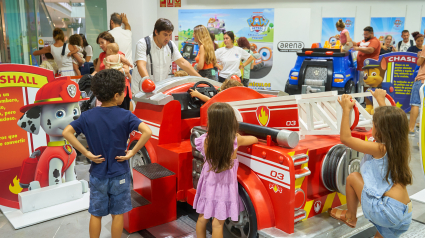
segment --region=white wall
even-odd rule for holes
[[[158,8],[158,18],[162,17],[167,18],[177,25],[178,19],[178,9],[216,9],[225,8],[229,9],[234,8],[311,8],[310,19],[310,30],[309,39],[303,40],[309,45],[315,42],[320,42],[322,22],[322,17],[355,17],[355,34],[354,41],[362,40],[363,28],[370,25],[370,17],[406,17],[405,22],[405,28],[411,32],[420,30],[421,18],[425,16],[425,1],[390,0],[380,1],[368,1],[364,0],[350,1],[340,1],[324,0],[320,1],[306,0],[290,1],[268,0],[258,1],[260,0],[245,0],[241,1],[233,0],[182,0],[182,8],[163,8],[159,7],[159,0],[157,4]],[[285,24],[297,24],[296,18],[294,22],[288,22]],[[174,35],[178,34],[177,29],[175,29]]]
[[[158,0],[123,0],[119,1],[107,0],[107,10],[109,15],[113,12],[126,12],[133,30],[133,41],[134,49],[138,40],[144,36],[148,35],[152,32],[155,21],[159,18],[166,18],[172,21],[175,27],[172,40],[178,33],[178,9],[219,9],[223,8],[227,9],[238,8],[279,8],[287,10],[294,9],[310,9],[309,14],[306,11],[305,19],[301,19],[303,16],[298,15],[291,19],[276,24],[274,44],[284,39],[301,39],[308,48],[313,42],[320,42],[322,29],[322,17],[355,17],[355,30],[354,41],[360,41],[363,37],[363,28],[370,25],[370,17],[405,17],[405,28],[411,32],[420,30],[421,18],[425,16],[425,1],[403,0],[367,1],[368,0],[346,1],[324,0],[319,1],[307,0],[290,1],[276,0],[213,0],[182,0],[182,8],[160,8]],[[280,62],[279,58],[294,58],[287,53],[282,53],[275,51],[274,59],[274,65],[280,64],[287,68],[293,67],[293,64],[289,66],[287,60]],[[278,90],[287,80],[286,70],[280,71],[282,78]],[[308,34],[300,33],[292,33],[287,29],[296,29],[297,27],[298,31],[308,31]],[[309,25],[305,26],[305,20],[309,20]],[[282,35],[276,33],[279,32],[279,27]]]
[[[142,38],[151,34],[155,23],[158,18],[157,13],[159,6],[158,1],[154,0],[107,0],[108,29],[109,27],[110,15],[115,12],[122,13],[126,14],[130,24],[132,33],[133,55],[133,59],[135,55],[135,50],[137,42]]]

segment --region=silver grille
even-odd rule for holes
[[[310,66],[312,67],[307,67],[305,77],[306,83],[308,79],[309,80],[322,80],[325,82],[326,82],[327,76],[327,68],[325,67],[316,67]]]

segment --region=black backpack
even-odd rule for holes
[[[402,43],[402,41],[399,41],[398,45],[397,49],[398,47],[398,51],[399,50]],[[413,40],[410,40],[410,46],[413,46],[414,45]]]
[[[87,97],[91,98],[90,99],[79,103],[81,112],[82,113],[95,107],[96,102],[96,98],[95,96],[91,90],[91,81],[92,77],[89,73],[88,75],[84,75],[79,81],[78,83],[80,91],[82,91],[86,92]]]
[[[145,39],[146,45],[146,56],[150,55],[149,56],[151,64],[151,73],[153,76],[153,65],[152,58],[150,53],[151,47],[151,43],[150,38],[151,37],[147,36],[143,39]],[[171,41],[168,42],[168,47],[170,48],[171,54],[171,59],[173,56],[173,47]]]

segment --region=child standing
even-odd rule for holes
[[[68,54],[68,56],[72,56],[73,54],[77,53],[83,62],[84,63],[85,62],[82,45],[83,45],[83,41],[80,35],[78,34],[73,34],[69,39],[69,44],[74,48]],[[80,70],[79,69],[79,65],[75,58],[73,58],[73,68],[77,76],[80,76],[81,74]]]
[[[347,29],[345,29],[345,23],[341,20],[343,19],[339,19],[339,20],[336,24],[337,29],[340,33],[340,35],[337,35],[336,38],[340,40],[341,46],[341,52],[347,52],[352,48],[353,44],[352,40]]]
[[[354,228],[357,221],[356,214],[358,205],[361,201],[364,216],[375,225],[378,231],[374,237],[398,237],[408,229],[412,220],[412,204],[406,189],[407,185],[412,184],[412,173],[409,167],[410,156],[408,135],[409,131],[407,116],[402,109],[392,106],[385,106],[385,100],[386,90],[376,89],[372,94],[377,100],[380,107],[376,109],[373,118],[372,134],[376,142],[368,142],[351,136],[349,121],[350,112],[355,103],[349,95],[344,95],[338,100],[342,107],[343,113],[341,124],[341,133],[340,138],[342,143],[355,150],[365,154],[361,163],[361,174],[357,172],[352,173],[347,177],[346,192],[348,210],[342,210],[335,208],[330,211],[331,216]]]
[[[239,146],[248,146],[258,142],[258,138],[251,136],[240,136],[238,133],[238,124],[232,107],[226,103],[215,103],[208,108],[208,132],[204,134],[195,140],[196,149],[204,156],[205,160],[199,180],[193,206],[199,214],[199,216],[196,227],[196,233],[198,238],[206,238],[206,226],[210,218],[213,217],[212,226],[212,233],[214,238],[223,237],[223,226],[226,219],[230,218],[234,221],[238,221],[239,214],[244,208],[239,196],[238,191],[237,172],[239,164],[236,153]]]
[[[90,237],[99,237],[101,229],[101,218],[111,213],[112,219],[111,234],[112,238],[116,238],[121,237],[123,226],[123,214],[132,209],[131,201],[130,186],[131,175],[129,169],[128,159],[133,156],[143,147],[150,137],[152,133],[149,127],[133,114],[129,111],[118,107],[124,100],[125,78],[121,72],[110,69],[98,72],[93,78],[91,82],[91,88],[94,94],[102,103],[102,107],[96,107],[83,113],[78,119],[74,121],[64,129],[63,135],[75,148],[92,161],[90,169],[90,199],[89,212],[91,215],[89,229]],[[139,130],[142,134],[140,139],[132,150],[126,152],[126,146],[129,135],[134,130]],[[74,132],[83,133],[86,137],[91,152],[86,149],[74,136]],[[79,115],[78,110],[74,115]]]

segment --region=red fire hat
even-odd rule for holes
[[[229,80],[237,80],[235,81],[241,82],[241,79],[239,77],[239,75],[238,77],[235,73],[233,76],[232,74],[229,78]]]
[[[20,110],[23,114],[24,113],[31,108],[37,106],[52,104],[72,103],[87,100],[90,98],[82,98],[81,93],[79,89],[78,84],[71,80],[69,76],[66,77],[62,77],[56,78],[41,87],[37,92],[34,103],[21,107]]]

